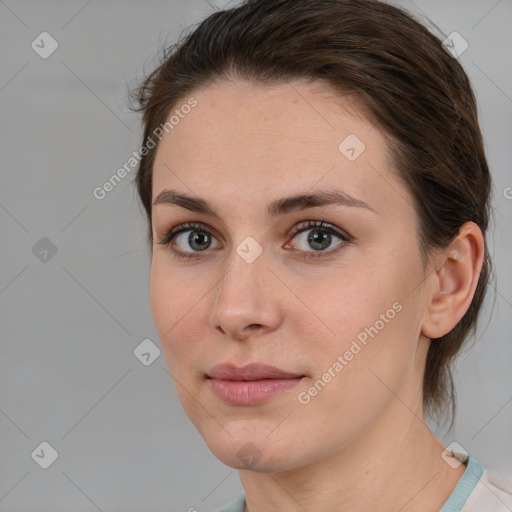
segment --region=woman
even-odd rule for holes
[[[135,93],[144,122],[143,156],[134,182],[149,219],[148,237],[152,254],[150,297],[156,328],[183,408],[217,459],[239,470],[244,492],[223,511],[457,511],[512,511],[512,495],[490,480],[486,469],[456,444],[445,448],[425,425],[425,418],[449,419],[454,396],[449,365],[476,324],[492,268],[486,244],[491,183],[471,85],[460,64],[427,29],[401,9],[375,0],[251,0],[233,9],[213,13],[167,54]]]

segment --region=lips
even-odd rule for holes
[[[273,366],[257,363],[253,363],[243,367],[238,367],[232,364],[227,363],[213,367],[207,375],[208,382],[212,391],[216,396],[229,405],[248,406],[256,405],[266,401],[273,397],[294,387],[302,381],[303,375],[282,370]]]
[[[256,381],[266,379],[291,379],[303,377],[305,375],[285,371],[273,366],[264,364],[254,363],[242,367],[238,367],[229,363],[224,363],[214,367],[208,372],[207,377],[210,378],[235,381]]]

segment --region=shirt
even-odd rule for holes
[[[507,489],[503,483],[498,483],[495,477],[490,475],[489,471],[482,466],[479,462],[471,457],[469,457],[466,469],[464,473],[453,491],[439,511],[440,512],[512,512],[512,484],[508,484]],[[217,512],[243,512],[245,507],[245,494],[243,493]]]

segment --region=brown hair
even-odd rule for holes
[[[205,87],[220,79],[243,78],[258,84],[276,84],[299,78],[325,81],[340,95],[352,94],[360,101],[387,138],[391,161],[398,175],[411,191],[418,220],[418,238],[424,265],[433,248],[446,248],[466,221],[476,222],[485,237],[491,212],[489,204],[491,181],[478,120],[476,102],[469,80],[461,65],[442,45],[441,40],[406,11],[377,0],[249,0],[237,7],[213,13],[178,43],[164,50],[160,64],[131,95],[139,105],[132,110],[143,112],[144,146],[158,127],[165,124],[173,108],[200,87]],[[469,333],[474,334],[492,268],[486,242],[483,266],[471,305],[453,330],[431,343],[427,357],[423,383],[423,402],[426,412],[441,418],[451,408],[453,421],[455,397],[451,368],[453,360]],[[157,146],[142,157],[134,181],[149,220],[148,238],[152,249],[151,211],[152,191],[152,169]]]

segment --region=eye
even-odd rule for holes
[[[194,258],[199,257],[193,253],[202,252],[209,248],[213,237],[209,229],[204,224],[198,223],[184,223],[172,229],[164,235],[163,239],[158,242],[160,244],[166,246],[171,246],[171,251],[175,256],[185,258]],[[196,249],[195,251],[191,252],[181,249],[177,250],[173,247],[181,242],[183,246],[189,245],[188,246]],[[188,236],[184,236],[188,233]]]
[[[301,257],[308,258],[315,258],[330,255],[351,241],[351,237],[337,228],[322,221],[308,221],[293,227],[292,232],[293,238],[302,239],[302,247],[297,250]],[[199,223],[186,223],[175,227],[165,234],[159,244],[170,247],[172,254],[181,258],[202,258],[198,253],[204,252],[211,247],[212,243],[215,239],[206,225]],[[333,235],[341,241],[337,248],[325,251],[331,245]],[[309,236],[297,236],[310,231]],[[284,247],[291,248],[289,241]],[[186,247],[194,249],[189,252]]]
[[[305,253],[300,257],[309,258],[314,258],[326,256],[338,251],[339,248],[350,242],[351,237],[337,228],[322,221],[307,221],[306,225],[300,224],[293,228],[294,238],[298,238],[302,243],[302,248],[299,248],[299,252]],[[341,240],[336,249],[326,250],[332,243],[332,235]],[[298,236],[304,233],[310,233],[306,236]],[[290,248],[289,242],[285,247]],[[313,251],[308,250],[311,247]]]

